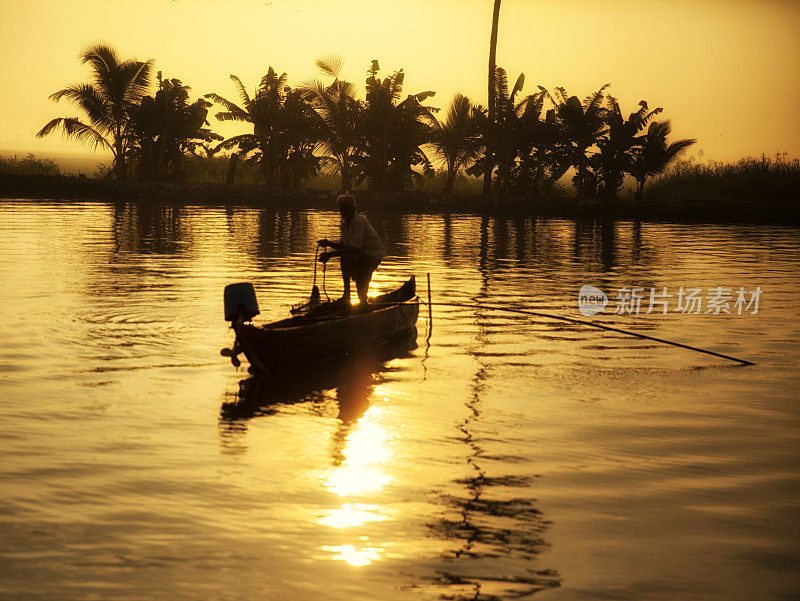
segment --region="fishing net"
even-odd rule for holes
[[[292,306],[289,312],[293,315],[299,315],[309,313],[313,311],[322,304],[320,291],[316,284],[317,274],[317,265],[320,245],[317,245],[314,260],[314,278],[312,286],[312,290],[310,296],[305,300]],[[323,292],[325,288],[325,279],[327,263],[323,263]],[[327,300],[330,301],[326,291],[325,293]]]

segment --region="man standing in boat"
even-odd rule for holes
[[[335,257],[341,257],[341,267],[344,284],[343,301],[349,304],[351,279],[355,282],[359,301],[362,307],[366,307],[368,290],[373,273],[377,268],[385,254],[380,238],[365,216],[356,211],[354,195],[349,193],[338,196],[337,201],[341,217],[341,236],[338,242],[323,239],[318,241],[319,245],[332,248],[335,250],[321,253],[318,261],[325,263]]]

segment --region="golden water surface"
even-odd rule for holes
[[[233,338],[223,319],[222,288],[230,282],[253,281],[265,321],[276,319],[310,292],[315,239],[336,235],[335,213],[284,209],[1,200],[0,216],[0,598],[17,600],[488,599],[536,598],[556,600],[790,599],[800,591],[799,482],[800,239],[796,229],[771,226],[584,221],[464,215],[406,215],[389,210],[370,210],[367,215],[385,241],[388,254],[375,276],[374,290],[390,288],[415,273],[425,298],[424,274],[431,273],[433,302],[467,304],[473,307],[434,306],[432,330],[427,306],[421,309],[418,338],[382,355],[309,370],[290,380],[254,382],[218,354]],[[614,314],[616,290],[632,286],[676,293],[681,288],[762,290],[757,314],[662,311]],[[489,310],[489,305],[525,308],[632,329],[755,361],[751,368],[702,354],[563,322]],[[578,312],[577,292],[584,283],[598,286],[612,298],[604,314],[585,318]],[[324,285],[330,295],[340,294],[341,282],[332,263]]]

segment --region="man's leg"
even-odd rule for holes
[[[354,279],[356,283],[357,293],[361,305],[366,307],[368,300],[368,291],[372,276],[377,267],[380,262],[364,254],[361,254],[358,261],[356,277]]]
[[[340,259],[342,276],[344,285],[344,290],[342,298],[346,299],[349,304],[351,288],[350,287],[350,282],[351,278],[355,280],[356,274],[356,265],[355,256],[350,253],[344,253]]]

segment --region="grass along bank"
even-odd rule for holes
[[[732,163],[721,162],[699,163],[684,161],[678,162],[666,173],[652,182],[647,190],[645,200],[664,202],[674,200],[699,201],[746,202],[769,204],[800,204],[800,158],[791,159],[784,153],[779,153],[772,157],[762,156],[758,158],[746,157]]]

